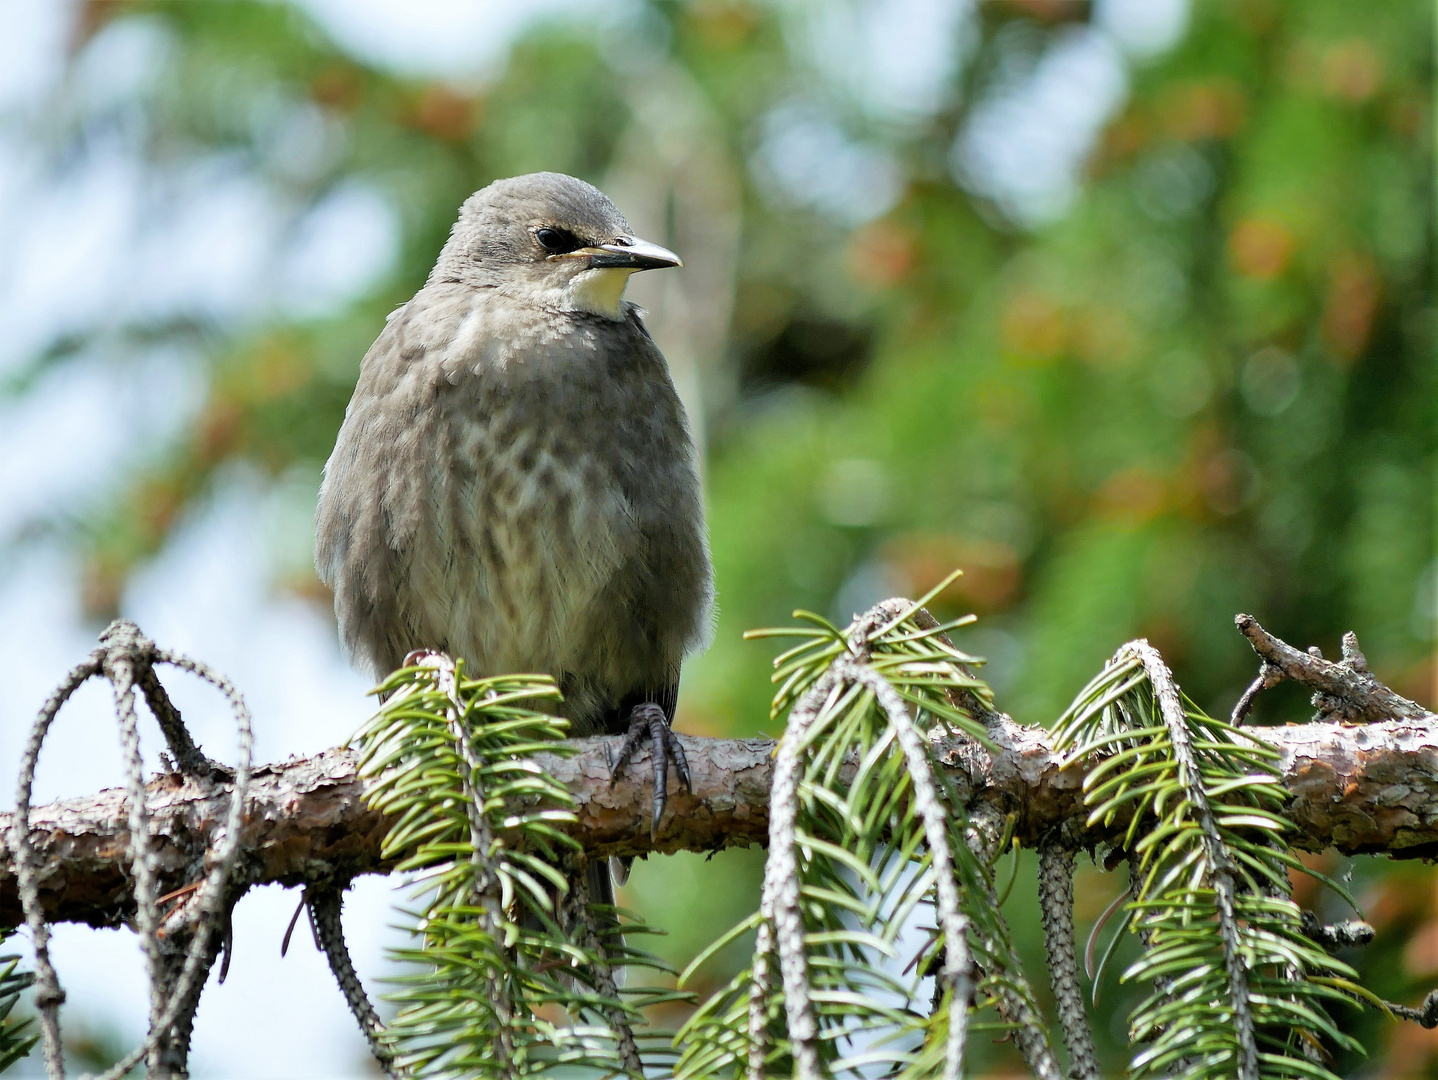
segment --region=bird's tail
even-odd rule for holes
[[[585,868],[586,880],[591,902],[591,917],[595,933],[604,950],[616,986],[624,986],[626,969],[623,962],[626,951],[624,937],[619,928],[619,922],[615,907],[615,891],[616,879],[621,885],[627,876],[628,864],[633,860],[625,860],[621,868],[619,859],[590,861]],[[615,870],[623,870],[623,877],[616,875]]]
[[[613,918],[613,909],[615,902],[615,880],[611,873],[610,864],[611,860],[592,860],[585,865],[586,882],[591,904],[608,910],[597,913],[602,917],[608,917],[612,923],[618,924]]]
[[[612,857],[608,860],[609,871],[614,885],[623,886],[628,880],[634,860],[634,856]]]
[[[623,949],[623,937],[618,933],[619,921],[617,913],[615,891],[617,884],[622,884],[627,877],[627,866],[622,869],[626,872],[621,875],[615,872],[618,868],[619,859],[593,861],[587,864],[585,872],[591,907],[590,913],[595,930],[611,959],[615,959]]]
[[[588,915],[601,942],[611,954],[622,944],[622,938],[615,933],[619,924],[615,909],[615,880],[611,873],[610,860],[597,860],[586,863],[583,871],[585,888],[591,910]],[[520,914],[520,925],[532,930],[542,929],[543,923],[533,912],[526,910]],[[566,935],[577,937],[581,931],[572,923],[576,916],[570,908],[568,913],[561,918],[560,924]]]

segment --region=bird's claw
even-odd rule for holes
[[[686,790],[692,790],[686,757],[682,744],[667,722],[662,708],[655,703],[642,703],[631,711],[629,727],[616,759],[611,768],[611,786],[616,782],[633,756],[641,742],[648,738],[654,747],[652,755],[654,782],[651,836],[657,833],[660,820],[667,803],[667,777],[669,764],[672,759],[677,776]]]

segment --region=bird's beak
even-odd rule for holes
[[[592,269],[628,269],[633,271],[682,266],[682,261],[675,253],[658,245],[635,238],[626,238],[619,242],[581,248],[569,254],[575,256],[588,256]]]

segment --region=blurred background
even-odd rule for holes
[[[254,711],[261,762],[345,741],[372,704],[338,653],[329,602],[310,565],[316,487],[364,353],[390,311],[420,286],[464,197],[494,178],[547,168],[583,176],[610,194],[641,235],[681,252],[686,269],[633,281],[702,439],[721,617],[715,645],[687,667],[677,727],[701,735],[769,734],[768,645],[739,638],[804,606],[842,620],[885,596],[921,592],[958,565],[967,572],[937,606],[981,615],[959,644],[986,657],[1000,705],[1022,722],[1049,723],[1120,642],[1144,634],[1162,650],[1197,703],[1226,714],[1256,666],[1231,617],[1248,611],[1285,639],[1335,653],[1341,631],[1355,629],[1379,676],[1431,708],[1435,700],[1433,161],[1434,7],[1426,0],[653,0],[320,0],[184,3],[0,1],[0,774],[13,778],[26,726],[49,689],[117,613],[234,677]],[[203,999],[192,1062],[196,1076],[347,1076],[367,1073],[367,1052],[310,942],[277,953],[296,896],[266,888],[239,904],[231,975]],[[1374,991],[1412,1004],[1438,982],[1438,879],[1429,866],[1316,858],[1357,888],[1380,941],[1352,958]],[[75,1063],[98,1065],[142,1037],[145,999],[139,954],[129,933],[60,927],[56,948]],[[639,866],[622,900],[671,932],[658,948],[681,964],[755,903],[761,852],[653,859]],[[83,793],[121,780],[105,692],[90,687],[61,718],[42,759],[39,799]],[[1438,1033],[1345,1015],[1374,1054],[1339,1065],[1350,1076],[1438,1076]],[[350,895],[346,921],[361,972],[378,988],[394,898],[387,881],[365,880]],[[178,703],[211,754],[232,755],[219,703],[180,684]],[[1110,977],[1098,1005],[1098,1035],[1114,1069],[1135,990]],[[1006,910],[1040,984],[1042,957],[1027,863]],[[1079,922],[1089,924],[1122,886],[1090,866],[1079,878]],[[1304,695],[1282,688],[1259,699],[1260,722],[1306,720]],[[989,1075],[1017,1072],[1016,1055],[1000,1044],[979,1049]],[[731,951],[706,968],[699,990],[720,985],[743,958]],[[1339,916],[1336,904],[1301,885],[1301,898]]]

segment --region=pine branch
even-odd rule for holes
[[[28,749],[16,814],[0,817],[0,931],[27,920],[36,939],[46,1058],[57,1055],[54,982],[42,946],[47,923],[138,924],[152,970],[152,1033],[119,1069],[148,1056],[152,1072],[183,1071],[199,976],[215,961],[229,906],[253,885],[274,880],[321,890],[365,872],[418,871],[438,887],[422,916],[424,943],[411,954],[480,1011],[438,1011],[424,984],[391,1030],[374,1033],[402,1071],[467,1061],[507,1080],[552,1063],[586,1060],[636,1076],[643,1070],[628,1017],[640,1017],[608,970],[641,958],[588,918],[583,888],[566,898],[565,873],[607,856],[767,842],[771,850],[760,911],[733,933],[758,928],[753,966],[697,1012],[675,1045],[683,1075],[790,1070],[806,1080],[889,1061],[900,1074],[960,1076],[968,1012],[995,1008],[1036,1075],[1058,1079],[1051,1048],[999,911],[991,864],[1003,846],[1063,835],[1067,847],[1116,840],[1140,866],[1126,924],[1154,941],[1123,979],[1152,978],[1156,990],[1132,1014],[1140,1074],[1328,1075],[1312,1056],[1320,1038],[1350,1045],[1319,1004],[1362,993],[1287,897],[1291,845],[1427,856],[1438,850],[1438,786],[1427,764],[1438,747],[1438,718],[1377,683],[1351,633],[1336,664],[1278,642],[1245,616],[1237,620],[1263,659],[1258,676],[1233,711],[1238,723],[1260,691],[1287,677],[1311,684],[1322,719],[1383,718],[1362,728],[1330,722],[1254,733],[1212,721],[1182,698],[1160,656],[1143,641],[1127,644],[1049,735],[994,712],[989,688],[919,604],[889,600],[841,631],[816,615],[786,633],[802,641],[776,660],[774,718],[788,714],[784,742],[689,740],[694,778],[656,837],[644,769],[614,778],[608,741],[562,742],[564,723],[521,704],[554,689],[524,676],[465,682],[448,657],[394,675],[386,704],[364,730],[365,760],[345,749],[250,772],[246,754],[235,773],[200,756],[152,672],[155,662],[175,664],[215,683],[232,701],[244,735],[248,718],[234,689],[201,665],[158,649],[129,624],[116,624],[40,712]],[[33,761],[55,711],[79,682],[100,673],[112,682],[126,750],[127,788],[37,809],[28,804]],[[914,904],[933,903],[939,932],[904,973],[937,977],[928,1013],[916,987],[877,968]],[[145,782],[140,770],[134,702],[143,693],[182,767]],[[1081,1007],[1064,1023],[1080,1076],[1088,1069]],[[547,1002],[563,1002],[581,1026],[564,1033],[539,1017]],[[335,902],[329,955],[343,986],[346,961]],[[1206,948],[1209,959],[1176,982],[1172,958]],[[547,957],[573,954],[587,975],[551,974]],[[159,914],[160,895],[193,893],[205,877],[200,899]],[[1188,1019],[1200,1004],[1215,1034],[1195,1044]],[[1046,916],[1069,917],[1062,889],[1046,893]],[[190,935],[185,908],[205,911],[204,933]],[[363,1027],[373,1014],[362,991],[352,1001]],[[1072,960],[1071,933],[1048,936]],[[538,923],[522,927],[515,898]],[[474,983],[478,947],[490,958]]]
[[[1227,973],[1229,1000],[1241,1055],[1238,1065],[1240,1080],[1258,1080],[1259,1054],[1250,1003],[1250,992],[1240,938],[1236,879],[1237,873],[1221,835],[1201,777],[1202,770],[1192,742],[1187,714],[1170,670],[1154,648],[1145,641],[1130,645],[1142,664],[1158,706],[1177,769],[1179,788],[1198,824],[1206,861],[1209,865],[1219,930]]]
[[[1137,1051],[1130,1070],[1135,1077],[1182,1077],[1186,1080],[1328,1078],[1333,1076],[1315,1055],[1324,1043],[1362,1050],[1327,1014],[1328,1006],[1356,1004],[1364,995],[1353,971],[1313,940],[1291,895],[1290,872],[1303,867],[1289,849],[1293,826],[1280,814],[1287,797],[1273,763],[1279,755],[1254,730],[1231,727],[1208,717],[1183,697],[1166,665],[1146,640],[1124,644],[1055,726],[1059,745],[1091,766],[1083,784],[1091,822],[1110,823],[1121,812],[1133,815],[1120,845],[1127,855],[1134,881],[1123,925],[1143,938],[1145,950],[1120,978],[1150,982],[1154,990],[1130,1012],[1130,1037]]]
[[[204,982],[221,946],[214,936],[243,890],[231,892],[231,877],[241,853],[243,819],[251,770],[252,729],[244,699],[226,678],[202,663],[154,645],[133,623],[118,619],[101,634],[101,645],[66,675],[34,720],[22,757],[15,811],[6,822],[7,851],[19,912],[30,929],[36,969],[36,992],[47,1076],[62,1080],[65,1074],[58,1013],[65,997],[48,952],[50,914],[44,896],[51,864],[36,837],[44,832],[31,813],[35,770],[40,750],[59,711],[77,689],[92,677],[102,676],[111,684],[127,780],[120,809],[123,832],[109,856],[123,878],[146,963],[150,986],[150,1029],[145,1040],[102,1075],[101,1080],[118,1080],[143,1060],[151,1076],[166,1077],[184,1072],[194,1014]],[[223,776],[226,788],[203,828],[200,846],[186,851],[185,887],[165,893],[188,897],[163,914],[159,911],[162,875],[151,818],[152,807],[143,776],[136,705],[136,686],[149,701],[176,757],[188,761],[190,774],[211,787]],[[153,671],[157,663],[187,671],[218,690],[227,701],[237,727],[240,760],[234,771],[206,762],[187,735],[176,741],[183,725]]]
[[[390,953],[407,966],[390,997],[400,1008],[378,1036],[396,1075],[469,1077],[514,1080],[560,1068],[642,1078],[643,1069],[631,1024],[643,1017],[632,1001],[653,991],[617,986],[611,968],[648,960],[599,925],[584,893],[574,840],[553,827],[571,818],[568,793],[534,765],[529,755],[546,746],[561,754],[567,722],[536,708],[560,696],[551,678],[529,675],[468,679],[462,661],[427,652],[390,677],[383,689],[387,700],[361,731],[368,802],[397,818],[385,841],[385,853],[398,858],[418,910],[406,913],[412,944]],[[509,847],[497,838],[508,827],[521,842]],[[644,932],[644,928],[625,925],[627,935]],[[554,1023],[556,1008],[569,1022]]]
[[[1295,825],[1294,846],[1316,851],[1331,846],[1346,854],[1385,853],[1402,859],[1438,856],[1438,779],[1430,765],[1438,754],[1438,716],[1354,726],[1317,723],[1262,729],[1263,738],[1279,750],[1281,782],[1292,796],[1285,813]],[[574,740],[574,757],[540,753],[535,760],[566,787],[576,800],[576,823],[565,827],[593,858],[765,844],[775,742],[767,739],[711,739],[682,735],[693,774],[693,790],[672,792],[664,827],[650,839],[647,748],[636,759],[641,763],[611,788],[606,755],[618,750],[619,738]],[[315,756],[258,767],[251,782],[234,881],[237,888],[273,883],[297,886],[390,871],[379,852],[387,821],[364,805],[355,750],[340,747]],[[134,907],[123,853],[128,841],[127,800],[123,789],[113,789],[33,808],[31,836],[42,907],[48,920],[117,927]],[[1048,732],[999,717],[987,727],[997,754],[950,736],[935,741],[936,756],[963,797],[1015,815],[1015,834],[1026,846],[1068,819],[1084,820],[1079,769],[1062,770]],[[193,850],[203,850],[228,807],[230,784],[172,774],[153,777],[147,785],[154,839],[152,852],[162,892],[188,884]],[[0,930],[22,923],[13,868],[9,814],[0,814]],[[1112,829],[1078,830],[1083,844],[1122,831],[1118,821]]]
[[[817,615],[797,613],[809,626],[754,633],[797,638],[800,643],[775,659],[773,715],[789,714],[775,761],[767,864],[759,910],[694,961],[758,923],[752,966],[702,1005],[680,1032],[679,1077],[758,1077],[791,1070],[796,1080],[865,1074],[873,1068],[903,1078],[962,1076],[970,1014],[993,1008],[1039,1079],[1060,1080],[1048,1038],[993,890],[992,868],[1004,825],[987,807],[970,816],[945,777],[926,732],[948,731],[977,745],[988,745],[987,732],[964,698],[984,704],[981,716],[991,718],[989,690],[971,671],[980,661],[957,650],[933,620],[916,618],[921,605],[899,600],[879,604],[842,631]],[[936,934],[903,969],[896,945],[920,903],[931,907]],[[775,994],[770,972],[777,951],[783,994]]]

